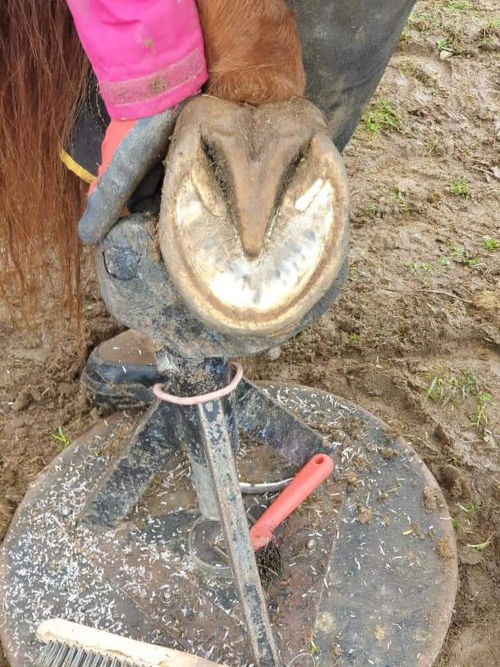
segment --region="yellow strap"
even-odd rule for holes
[[[77,175],[77,176],[85,182],[90,184],[95,180],[95,176],[76,162],[64,149],[60,148],[59,151],[60,158],[67,168]]]

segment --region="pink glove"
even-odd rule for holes
[[[202,32],[195,0],[68,0],[80,39],[99,81],[100,92],[112,119],[123,120],[142,118],[160,113],[198,92],[207,79],[207,73]]]

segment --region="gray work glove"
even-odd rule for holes
[[[114,154],[108,167],[100,179],[95,189],[88,198],[86,209],[78,225],[79,235],[84,244],[96,244],[102,241],[116,223],[137,187],[153,167],[165,158],[173,130],[178,116],[185,103],[157,115],[139,120],[121,142]]]

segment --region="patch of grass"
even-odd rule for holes
[[[454,52],[454,48],[453,45],[454,41],[453,37],[449,36],[444,38],[440,39],[436,42],[436,48],[439,53],[443,51]]]
[[[310,655],[313,656],[318,655],[320,652],[320,648],[316,645],[312,639],[311,640],[311,646]]]
[[[391,103],[387,101],[381,101],[372,105],[362,116],[362,123],[366,131],[373,137],[381,130],[389,131],[401,131],[401,120],[397,115]]]
[[[479,263],[479,258],[476,256],[475,256],[471,258],[464,258],[464,262],[467,266],[472,267],[474,267],[478,265]]]
[[[476,502],[472,502],[465,505],[461,505],[460,503],[457,503],[461,510],[466,513],[469,514],[474,512],[478,510],[480,505]]]
[[[368,215],[370,218],[374,218],[378,216],[379,208],[377,204],[372,203],[368,203],[365,207],[365,211]]]
[[[410,40],[412,30],[416,30],[421,33],[426,34],[434,27],[438,25],[440,21],[440,18],[438,14],[431,12],[422,12],[418,10],[412,13],[411,13],[404,27],[400,38],[400,42],[406,42]]]
[[[481,37],[479,41],[479,46],[484,49],[488,49],[493,45],[493,41],[491,37],[487,34],[486,35]]]
[[[480,394],[481,388],[479,380],[472,375],[469,371],[463,370],[456,375],[452,375],[447,373],[432,376],[426,391],[424,402],[430,400],[444,404],[462,402],[471,396],[476,396]]]
[[[399,210],[402,214],[410,211],[410,207],[407,202],[404,194],[402,190],[396,185],[394,188],[394,193],[396,197],[398,204]]]
[[[408,29],[414,29],[425,34],[440,24],[440,18],[438,13],[432,12],[427,12],[415,11],[410,16],[407,23]]]
[[[476,431],[482,434],[484,433],[489,423],[488,406],[490,402],[492,397],[489,393],[482,392],[478,395],[477,408],[476,412],[470,423],[470,425],[476,429]]]
[[[446,4],[443,9],[448,12],[469,12],[473,14],[477,14],[477,10],[473,6],[468,0],[456,0]]]
[[[481,434],[483,438],[484,442],[486,442],[489,446],[493,448],[497,448],[498,444],[491,430],[485,429],[483,433]]]
[[[399,39],[400,43],[405,43],[409,41],[411,34],[411,29],[407,22],[403,28],[402,32]]]
[[[72,442],[68,439],[63,430],[62,427],[59,427],[56,434],[53,434],[52,437],[56,440],[62,445],[62,449],[66,449],[71,443]]]
[[[450,258],[454,259],[458,263],[466,265],[470,268],[474,268],[480,265],[480,260],[477,254],[470,256],[467,255],[464,249],[460,249],[453,243],[448,246],[448,253],[442,256],[439,261],[443,266],[448,266],[450,263]]]
[[[452,182],[448,186],[448,191],[455,196],[459,196],[465,199],[469,196],[469,185],[467,180],[462,178]]]
[[[488,21],[487,28],[492,32],[497,33],[495,32],[500,32],[500,16],[496,16],[498,17],[494,17]]]
[[[492,540],[493,535],[491,535],[485,542],[477,544],[468,544],[467,547],[478,551],[482,551],[486,549],[490,544]]]
[[[492,397],[485,389],[480,380],[467,370],[462,370],[457,373],[449,373],[437,366],[436,370],[445,371],[432,375],[427,375],[429,382],[423,401],[423,406],[429,399],[442,405],[462,403],[471,398],[476,398],[476,407],[472,418],[468,425],[473,428],[483,437],[484,441],[492,446],[496,446],[496,442],[490,430],[488,430],[490,405]],[[461,508],[465,512],[474,512],[478,507],[474,503]]]
[[[423,262],[412,262],[406,265],[409,270],[414,273],[419,273],[424,272],[428,273],[432,271],[433,267],[430,262],[425,261]]]
[[[498,17],[494,17],[488,20],[487,24],[480,29],[479,34],[479,42],[482,47],[487,48],[493,45],[494,43],[492,38],[495,36],[500,36],[500,16]]]
[[[353,333],[349,335],[348,339],[348,343],[351,345],[355,345],[358,341],[358,335],[355,333]]]
[[[425,144],[426,152],[428,156],[431,156],[432,154],[435,150],[439,142],[438,138],[433,136],[426,139]]]
[[[499,241],[488,236],[483,239],[483,247],[490,252],[494,252],[500,249],[500,241]]]
[[[408,76],[414,76],[416,71],[416,67],[414,63],[410,60],[404,60],[399,66],[399,70],[404,74]]]
[[[451,264],[451,260],[449,256],[445,255],[441,255],[443,256],[440,256],[438,261],[441,267],[446,271],[450,268]]]

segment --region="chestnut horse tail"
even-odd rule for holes
[[[59,149],[66,144],[76,110],[85,93],[89,67],[75,31],[65,0],[3,0],[0,29],[0,289],[9,304],[27,316],[38,303],[41,290],[51,279],[71,310],[79,296],[79,260],[80,248],[77,235],[77,225],[83,202],[83,191],[79,181],[60,161]]]

